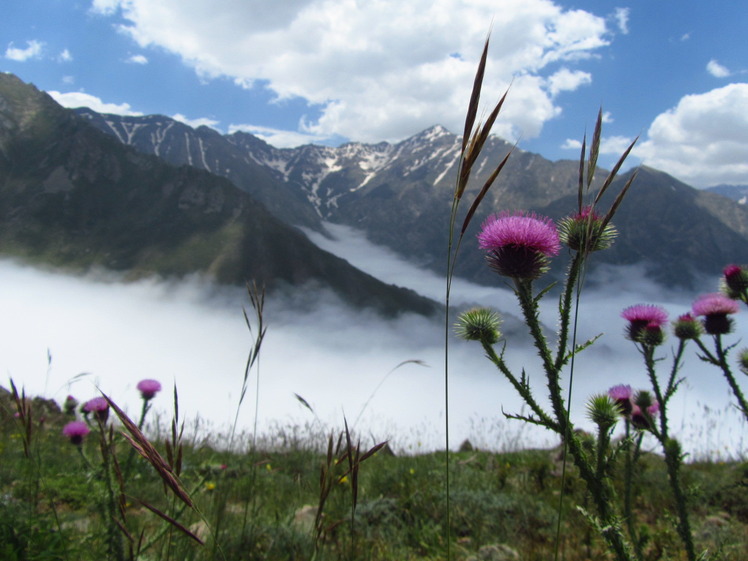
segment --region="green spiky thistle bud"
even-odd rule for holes
[[[587,206],[580,212],[564,218],[558,224],[559,239],[571,249],[579,252],[588,253],[608,249],[612,245],[617,234],[616,228],[610,223],[603,225],[603,219],[595,213],[591,206]]]
[[[492,345],[498,342],[501,335],[499,328],[502,321],[500,315],[496,312],[487,308],[473,308],[463,313],[459,316],[455,327],[455,331],[458,336],[466,340],[473,341],[478,341],[484,344]]]
[[[617,421],[620,415],[621,410],[617,404],[610,396],[603,394],[599,394],[591,397],[587,405],[587,413],[589,418],[602,430],[606,430],[613,426]]]
[[[738,362],[740,370],[745,374],[748,375],[748,348],[746,348],[741,350],[738,356]]]
[[[676,337],[682,340],[697,339],[705,332],[700,321],[691,313],[686,313],[678,317],[677,320],[672,323],[673,332]]]

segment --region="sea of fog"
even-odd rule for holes
[[[29,395],[40,395],[62,402],[68,394],[85,401],[103,390],[135,417],[141,405],[135,385],[143,378],[157,378],[165,388],[154,401],[153,419],[171,420],[174,385],[178,391],[180,417],[186,421],[187,431],[225,442],[238,410],[238,444],[254,431],[272,440],[342,429],[344,417],[366,443],[389,439],[396,450],[413,454],[445,446],[445,330],[443,320],[410,315],[390,320],[348,308],[330,294],[298,291],[292,296],[268,298],[265,308],[266,334],[257,367],[250,372],[247,394],[238,409],[246,360],[254,339],[245,322],[243,310],[252,318],[252,308],[244,289],[217,287],[197,276],[177,283],[154,280],[124,283],[106,272],[73,277],[0,259],[0,352],[1,386],[8,387],[10,378]],[[614,270],[598,289],[582,293],[578,340],[602,333],[600,341],[577,357],[572,388],[572,416],[582,427],[591,428],[584,414],[586,398],[621,382],[645,389],[649,386],[638,351],[622,336],[625,325],[619,314],[627,306],[643,302],[663,305],[674,317],[688,310],[696,294],[668,291],[643,280],[638,269]],[[480,346],[449,337],[449,443],[455,448],[466,438],[475,446],[494,449],[558,444],[554,436],[502,416],[523,411],[514,390],[484,357]],[[671,425],[693,457],[744,457],[748,443],[745,423],[731,404],[730,393],[720,371],[699,361],[692,349],[681,373],[686,379],[671,403]],[[428,297],[443,301],[444,278],[414,267],[350,228],[330,225],[331,239],[307,232],[312,241],[387,282],[411,288]],[[536,355],[516,320],[518,309],[513,295],[498,278],[496,288],[482,287],[457,279],[452,286],[452,306],[457,311],[476,303],[492,306],[507,316],[507,361],[518,372],[524,367],[542,399],[544,385]],[[740,311],[731,341],[739,341],[748,331],[747,313]],[[555,298],[549,298],[541,317],[549,327],[556,327]],[[662,347],[663,373],[669,363],[670,346]],[[704,293],[716,290],[717,278],[704,285]]]

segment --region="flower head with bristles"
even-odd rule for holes
[[[738,265],[732,264],[725,267],[723,271],[722,286],[722,291],[730,298],[744,301],[748,300],[748,271],[745,267]]]
[[[700,296],[692,305],[693,313],[697,316],[704,316],[703,325],[707,334],[714,335],[720,335],[729,333],[732,329],[732,320],[727,316],[739,312],[739,303],[720,293],[713,293]]]
[[[86,424],[86,423],[79,421],[72,421],[65,425],[62,431],[63,435],[67,437],[73,445],[80,446],[83,441],[85,436],[89,434],[90,430]]]
[[[676,321],[673,322],[672,326],[674,335],[681,340],[698,339],[703,332],[703,328],[701,324],[694,315],[689,312],[678,317]]]
[[[630,385],[619,384],[610,388],[608,391],[608,395],[615,403],[618,407],[621,413],[625,416],[629,415],[632,408],[632,404],[631,400],[633,395],[632,389]]]
[[[503,276],[523,280],[534,280],[549,270],[548,258],[560,253],[560,242],[558,232],[550,219],[538,216],[531,212],[518,211],[513,213],[505,212],[489,217],[483,224],[478,239],[480,248],[488,251],[487,257],[490,267]]]
[[[587,412],[588,416],[601,430],[605,431],[614,425],[617,421],[620,411],[619,407],[615,400],[608,395],[601,394],[593,396],[587,404]]]
[[[149,379],[144,379],[139,382],[136,387],[141,393],[141,396],[143,400],[147,401],[151,399],[162,389],[161,384],[157,380]]]
[[[499,329],[501,322],[501,316],[496,312],[487,308],[473,308],[463,313],[459,316],[455,327],[455,331],[458,336],[466,340],[471,340],[478,341],[484,344],[492,345],[498,342],[501,335]]]
[[[560,241],[575,251],[586,253],[608,249],[612,245],[617,234],[615,227],[610,223],[603,225],[604,219],[597,214],[591,206],[586,206],[582,211],[560,220],[558,228]]]
[[[109,413],[109,404],[104,397],[97,397],[86,402],[83,407],[84,414],[93,413],[97,419],[103,423],[106,423]]]
[[[658,306],[646,304],[638,304],[627,308],[622,312],[621,316],[629,322],[626,333],[627,337],[634,342],[655,346],[661,344],[664,340],[664,333],[661,327],[667,322],[668,314],[664,309]]]

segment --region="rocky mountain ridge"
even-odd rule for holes
[[[144,154],[95,128],[90,123],[58,105],[48,95],[10,75],[0,73],[0,254],[79,271],[98,266],[135,277],[153,274],[179,277],[199,272],[225,284],[241,284],[252,279],[272,290],[327,288],[355,306],[373,308],[388,315],[406,312],[433,313],[439,305],[408,290],[383,283],[311,243],[302,232],[269,213],[261,203],[227,179],[190,166],[174,166],[155,156]],[[258,183],[264,180],[263,173],[258,173]]]
[[[263,194],[284,212],[280,219],[320,231],[322,220],[348,225],[363,230],[371,241],[391,248],[413,262],[436,271],[443,271],[448,234],[447,226],[462,138],[437,125],[395,144],[348,143],[338,147],[307,145],[294,148],[276,148],[243,131],[224,136],[204,126],[194,130],[163,117],[131,117],[100,115],[83,108],[77,111],[98,127],[147,153],[159,155],[176,164],[195,166],[229,178],[240,188],[252,192],[246,180],[258,172],[273,180]],[[613,249],[597,256],[593,262],[612,264],[644,264],[655,281],[689,287],[704,274],[717,275],[724,263],[748,261],[748,209],[718,194],[697,190],[660,171],[643,167],[614,221],[622,233]],[[496,164],[513,151],[503,172],[484,200],[466,234],[471,241],[480,223],[491,213],[519,209],[535,211],[557,219],[576,209],[579,161],[550,161],[539,155],[520,150],[498,137],[490,137],[476,166],[465,200],[471,201]],[[457,273],[482,284],[496,281],[484,265],[482,255],[473,248],[463,252]],[[614,194],[634,170],[620,176],[611,190]],[[231,152],[230,160],[215,156]],[[296,204],[293,216],[286,210]]]

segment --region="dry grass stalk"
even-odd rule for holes
[[[166,485],[190,508],[194,508],[194,504],[189,495],[180,482],[178,476],[174,473],[172,468],[164,459],[137,426],[107,395],[102,392],[102,396],[105,398],[129,433],[122,434],[138,453],[151,463]]]

